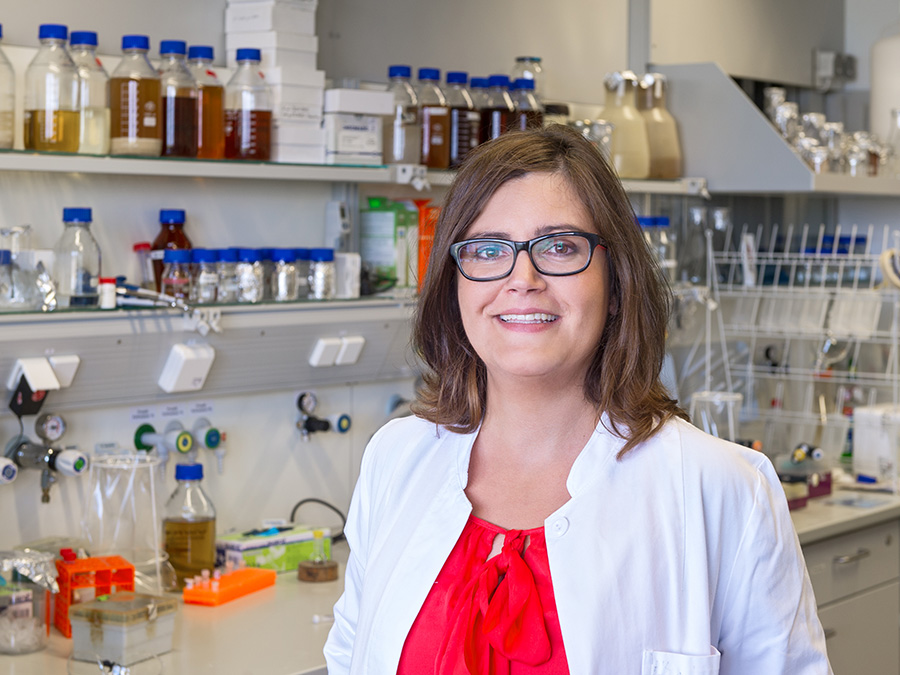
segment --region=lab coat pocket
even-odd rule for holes
[[[657,651],[645,650],[643,656],[641,675],[718,675],[721,655],[715,648],[710,647],[710,656],[699,656]]]

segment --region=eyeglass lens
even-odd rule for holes
[[[538,272],[554,275],[563,275],[579,272],[587,265],[591,254],[591,244],[587,238],[576,234],[566,234],[535,239],[531,248],[531,259]],[[512,244],[501,240],[475,240],[458,247],[458,260],[464,274],[475,279],[486,279],[506,275],[513,269],[516,259],[516,250]]]

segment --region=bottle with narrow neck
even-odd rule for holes
[[[63,213],[64,231],[54,249],[54,278],[57,284],[57,300],[61,308],[74,307],[89,307],[97,305],[99,296],[98,287],[101,268],[101,256],[100,249],[90,230],[92,215],[91,208],[64,208]]]
[[[418,97],[410,81],[411,75],[411,67],[406,65],[393,65],[389,67],[390,83],[388,89],[394,96],[393,113],[390,119],[385,121],[383,127],[383,151],[386,164],[417,164],[421,163],[422,131],[418,113]]]
[[[224,159],[225,138],[224,129],[224,87],[213,70],[214,50],[212,46],[190,46],[188,50],[188,67],[198,87],[198,106],[197,157],[203,159]]]
[[[241,159],[263,161],[269,161],[271,153],[271,138],[272,110],[269,90],[263,73],[260,68],[261,55],[260,49],[237,49],[236,56],[238,67],[226,86],[225,123],[226,142],[225,147],[225,156],[229,159]]]
[[[150,46],[149,37],[142,35],[125,35],[122,39],[122,59],[112,73],[110,81],[110,154],[158,157],[161,153],[160,80],[159,75],[147,57]]]
[[[186,42],[178,40],[163,40],[160,44],[161,65],[159,70],[161,87],[162,142],[162,155],[174,157],[196,157],[198,144],[198,88],[186,64]]]
[[[419,85],[417,91],[419,110],[422,126],[422,163],[431,169],[447,169],[450,164],[450,112],[445,95],[439,84],[440,78],[440,70],[431,68],[420,68],[418,74]]]
[[[666,108],[666,96],[667,82],[665,76],[657,73],[648,73],[641,78],[638,94],[638,107],[646,125],[650,156],[649,179],[674,179],[680,177],[682,172],[682,154],[676,121]]]
[[[453,71],[447,73],[445,91],[450,112],[450,167],[455,168],[465,159],[466,155],[478,145],[480,137],[481,116],[467,87],[468,76],[466,72]]]
[[[97,42],[97,34],[92,31],[73,31],[70,40],[71,56],[78,70],[80,85],[80,118],[79,153],[84,154],[105,155],[109,153],[110,136],[109,77],[96,54]]]
[[[509,76],[496,74],[489,77],[488,103],[482,113],[482,122],[481,141],[485,142],[498,137],[512,128],[515,118],[515,106],[509,93]]]
[[[163,258],[166,250],[181,250],[192,249],[192,244],[184,231],[185,217],[185,211],[181,209],[161,209],[159,216],[160,229],[158,235],[152,243],[150,256],[153,262],[154,273],[156,290],[160,290],[164,266]]]
[[[648,177],[650,169],[650,155],[646,124],[636,106],[636,91],[639,81],[631,70],[608,74],[603,82],[606,88],[605,104],[600,114],[603,119],[613,125],[610,158],[620,178],[643,179]]]
[[[78,151],[80,124],[80,83],[77,69],[66,47],[68,32],[67,26],[55,24],[42,24],[39,29],[40,49],[27,68],[25,77],[24,124],[24,144],[26,149],[73,153]]]

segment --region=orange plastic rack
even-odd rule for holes
[[[116,591],[134,591],[134,566],[121,556],[86,557],[69,561],[56,560],[59,592],[56,597],[54,613],[54,624],[65,637],[71,638],[72,632],[68,614],[70,606],[74,603],[74,594],[77,589],[95,588],[95,597],[109,594]]]
[[[219,578],[201,582],[191,588],[185,588],[183,592],[183,599],[185,603],[212,606],[220,605],[235,599],[275,584],[277,574],[275,570],[252,568],[241,568],[222,574]]]

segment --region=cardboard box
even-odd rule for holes
[[[271,31],[226,34],[226,55],[228,68],[237,67],[236,52],[238,48],[258,48],[261,53],[261,67],[265,69],[278,66],[316,70],[318,43],[316,36],[303,36]]]
[[[388,115],[393,115],[394,109],[394,101],[392,92],[360,89],[329,89],[325,91],[324,113],[348,113],[379,116]]]
[[[292,85],[279,85],[272,87],[273,117],[277,120],[303,121],[319,123],[322,118],[323,89]]]
[[[225,18],[225,33],[235,33],[276,30],[301,35],[315,35],[315,16],[316,4],[289,2],[277,0],[269,0],[260,2],[243,2],[229,5],[226,9]]]
[[[272,146],[271,155],[272,161],[280,163],[311,164],[325,164],[325,149],[324,144],[290,144],[280,143]]]
[[[324,152],[325,142],[325,132],[320,123],[316,122],[283,120],[279,119],[273,124],[272,135],[272,145],[296,145],[321,146]]]
[[[342,113],[324,113],[323,120],[326,141],[325,148],[325,160],[326,164],[363,165],[379,165],[383,164],[382,153],[382,116]]]
[[[267,83],[271,86],[288,85],[309,87],[319,89],[324,91],[325,85],[325,72],[321,70],[284,66],[274,66],[266,69],[264,73]]]
[[[216,541],[216,565],[220,566],[230,560],[237,564],[243,559],[247,566],[283,571],[296,570],[299,561],[311,559],[314,551],[313,529],[307,526],[299,525],[288,529],[272,528],[262,531],[254,531],[221,536]],[[329,528],[315,528],[323,530],[325,554],[330,557],[331,543],[331,533]]]

